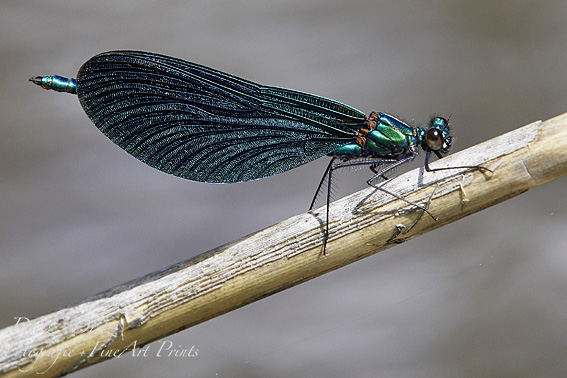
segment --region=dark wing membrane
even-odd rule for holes
[[[353,140],[354,132],[366,123],[364,114],[354,108],[325,98],[291,90],[259,85],[204,66],[157,54],[131,51],[116,51],[97,55],[85,63],[79,71],[77,81],[77,94],[86,113],[100,130],[116,144],[144,163],[165,172],[190,180],[215,183],[229,183],[253,180],[283,172],[318,158]]]

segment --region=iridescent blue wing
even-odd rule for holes
[[[320,97],[296,91],[259,85],[204,66],[157,54],[132,51],[114,51],[95,56],[82,66],[77,76],[77,92],[82,106],[95,125],[116,144],[141,161],[162,171],[190,180],[215,183],[232,183],[262,178],[283,172],[318,158],[353,140],[354,132],[365,124],[364,113],[344,104]]]

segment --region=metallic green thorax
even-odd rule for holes
[[[378,155],[382,157],[396,157],[410,155],[414,154],[418,145],[420,145],[424,139],[426,134],[424,130],[412,127],[390,115],[378,112],[380,113],[371,113],[368,118],[368,128],[361,129],[358,133],[356,142],[349,143],[334,151],[331,155],[345,159],[361,157],[374,157]]]

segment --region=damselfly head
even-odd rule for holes
[[[422,146],[425,150],[430,150],[434,152],[447,153],[450,148],[452,139],[449,128],[448,120],[442,117],[436,117],[431,120],[430,125],[426,132],[424,140]]]

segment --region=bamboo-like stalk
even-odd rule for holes
[[[422,167],[393,179],[386,188],[413,201],[428,205],[437,221],[403,202],[371,188],[363,190],[333,203],[330,210],[329,236],[326,255],[322,254],[325,209],[299,215],[241,239],[165,269],[116,287],[75,304],[24,323],[0,330],[0,374],[5,377],[30,376],[55,377],[91,365],[133,348],[138,349],[148,343],[197,324],[375,253],[508,199],[567,173],[567,114],[542,122],[536,122],[435,162],[432,167],[445,167],[480,164],[494,172],[472,169],[448,170],[425,173]]]

